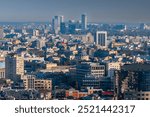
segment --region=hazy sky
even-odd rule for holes
[[[54,15],[64,15],[65,19],[65,20],[72,19],[79,19],[81,14],[85,12],[88,16],[88,21],[93,22],[125,22],[123,23],[129,22],[133,23],[134,22],[138,23],[141,22],[150,22],[150,0],[0,0],[0,21],[50,21],[51,19]]]

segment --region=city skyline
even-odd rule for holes
[[[7,5],[8,11],[2,10],[6,5],[6,3],[2,0],[0,6],[0,18],[3,19],[3,15],[9,16],[8,13],[14,16],[9,18],[5,17],[5,22],[0,22],[0,100],[150,100],[150,24],[145,22],[150,20],[145,12],[142,17],[141,15],[147,8],[146,6],[142,11],[135,9],[135,5],[129,5],[127,9],[129,13],[126,13],[126,16],[122,17],[127,11],[116,9],[124,9],[125,4],[127,6],[126,1],[113,3],[111,2],[99,0],[101,3],[95,0],[91,1],[83,2],[84,0],[78,4],[78,0],[72,3],[66,0],[65,2],[58,2],[58,0],[49,2],[46,0],[40,4],[40,2],[33,0],[29,3],[25,1],[21,0],[20,1],[14,0],[13,3],[8,3]],[[134,21],[134,23],[120,23],[119,20],[122,21]],[[148,20],[142,21],[145,23],[135,23],[143,18]],[[48,19],[48,21],[44,22],[37,22],[37,20],[44,21]],[[93,20],[97,20],[99,22],[90,22]],[[17,19],[20,22],[12,22]],[[65,6],[69,5],[72,4],[72,5],[65,8]],[[111,9],[106,10],[106,6]],[[117,23],[108,23],[112,21]],[[129,15],[133,14],[133,18]],[[112,5],[116,6],[118,7],[112,7]],[[135,10],[134,13],[131,8]],[[103,23],[104,20],[107,23]],[[75,6],[77,10],[74,9]]]
[[[127,1],[114,0],[113,2],[108,0],[92,0],[94,1],[88,0],[81,0],[83,1],[75,0],[77,1],[64,0],[60,5],[60,0],[43,0],[45,1],[39,0],[32,0],[28,1],[18,0],[13,0],[13,3],[8,0],[1,0],[0,9],[0,14],[1,14],[0,18],[0,22],[24,22],[40,21],[44,22],[47,21],[51,21],[52,17],[56,15],[63,15],[65,16],[65,20],[73,19],[78,20],[80,19],[81,14],[87,14],[88,18],[88,22],[102,22],[115,23],[119,22],[128,23],[138,23],[142,22],[149,23],[150,17],[148,14],[149,10],[150,10],[149,5],[150,1],[148,0],[131,0],[133,1],[125,0]]]

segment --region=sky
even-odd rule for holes
[[[15,22],[20,21],[18,22],[31,21],[51,21],[52,17],[56,15],[64,15],[65,20],[67,21],[71,19],[79,20],[81,16],[83,13],[87,14],[88,18],[88,22],[104,22],[108,23],[111,22],[115,23],[119,22],[130,23],[150,22],[150,12],[149,14],[150,8],[150,0],[0,0],[0,22]]]

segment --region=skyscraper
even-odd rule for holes
[[[97,31],[96,34],[96,38],[95,42],[96,40],[96,45],[100,46],[101,47],[107,47],[107,32],[105,31]]]
[[[64,16],[59,16],[60,18],[60,23],[63,23],[64,21]]]
[[[19,75],[20,76],[24,75],[24,61],[23,57],[20,56],[15,54],[8,54],[5,59],[5,77],[14,81],[16,81]]]
[[[87,28],[87,15],[83,14],[81,16],[81,23],[82,29],[84,32]]]
[[[67,33],[66,32],[66,26],[65,22],[62,22],[60,28],[60,32],[63,34]]]
[[[68,28],[70,34],[74,34],[75,33],[76,25],[74,21],[75,20],[70,20],[68,26],[69,30]]]
[[[0,29],[0,38],[3,38],[4,36],[3,32],[3,28],[1,26]]]
[[[64,17],[62,16],[54,16],[54,18],[52,20],[52,25],[54,33],[57,34],[60,32],[60,26],[63,21],[64,23]]]

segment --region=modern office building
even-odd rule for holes
[[[66,23],[64,22],[63,21],[60,25],[60,30],[61,34],[65,34],[66,32]]]
[[[105,31],[97,31],[96,34],[96,41],[95,39],[96,43],[97,46],[106,48],[107,46],[107,32]]]
[[[86,75],[90,74],[96,77],[100,77],[105,75],[105,66],[103,65],[98,64],[100,63],[86,62],[82,62],[81,64],[77,65],[77,76],[81,78],[86,76]]]
[[[74,34],[76,29],[76,25],[74,21],[75,20],[70,20],[68,26],[68,30],[69,34]]]
[[[150,99],[149,97],[150,89],[150,64],[127,64],[123,66],[120,71],[116,71],[115,74],[115,95],[116,99],[124,99],[128,100],[139,99],[145,100]]]
[[[96,81],[96,82],[100,80],[96,80],[98,79],[104,76],[105,74],[105,66],[103,65],[98,64],[100,63],[85,62],[84,62],[82,63],[78,65],[77,64],[76,71],[76,77],[78,82],[79,88],[81,88],[83,84],[83,81],[86,81],[86,77],[88,80],[89,77],[86,76],[89,76],[90,75],[96,79],[95,82]]]
[[[60,23],[63,23],[64,21],[64,16],[59,16],[60,18]]]
[[[61,23],[65,22],[64,21],[64,17],[62,16],[54,16],[54,18],[52,20],[52,27],[55,34],[58,34],[60,31]]]
[[[100,78],[95,78],[95,77],[91,75],[88,75],[84,77],[82,81],[82,86],[83,88],[92,87],[96,89],[96,88],[100,88]]]
[[[87,28],[87,19],[88,21],[87,15],[83,14],[81,16],[81,26],[83,31],[85,31]]]
[[[21,77],[23,74],[24,76],[24,58],[21,56],[17,55],[13,53],[14,54],[8,54],[5,58],[5,77],[14,81],[17,80],[18,76]]]

